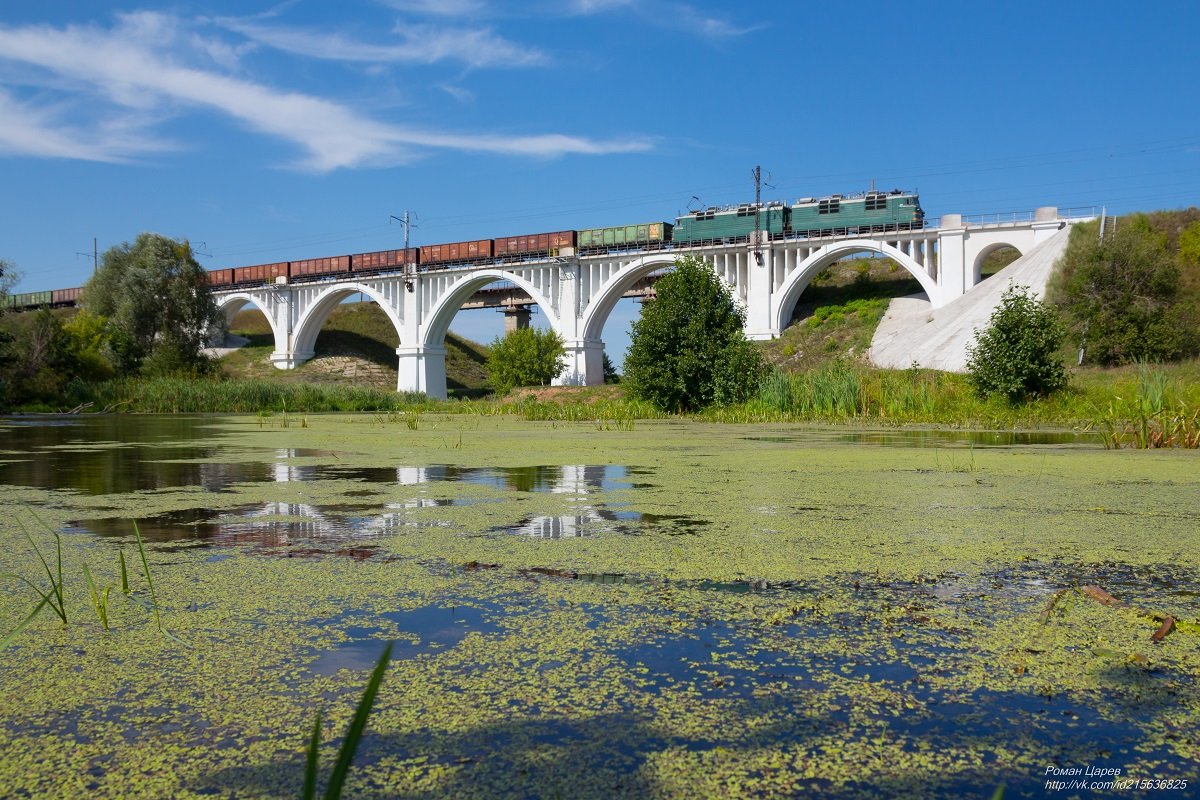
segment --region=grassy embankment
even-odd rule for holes
[[[277,370],[268,361],[274,343],[266,318],[257,311],[242,312],[231,322],[230,333],[250,339],[249,344],[222,359],[223,374],[229,378],[257,380],[288,384],[350,385],[394,392],[397,382],[396,349],[399,344],[398,334],[379,306],[373,303],[351,303],[340,306],[331,313],[316,342],[314,359],[293,370]],[[489,379],[486,366],[488,347],[449,334],[446,339],[448,388],[455,396],[476,397],[487,393]]]

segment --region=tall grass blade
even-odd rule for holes
[[[111,587],[107,585],[102,593],[98,591],[89,569],[85,561],[82,568],[88,587],[93,607],[105,631],[110,630],[107,609],[108,598]]]
[[[119,562],[121,581],[121,587],[123,594],[128,596],[131,592],[128,580],[128,574],[126,561],[122,550],[119,550]]]
[[[344,783],[365,728],[370,711],[381,684],[391,657],[393,643],[389,642],[373,672],[345,736],[327,786],[325,796],[326,800],[336,800],[340,797]]]
[[[159,609],[155,590],[148,563],[143,541],[137,524],[135,519],[133,526],[146,580],[149,587],[152,606],[157,626],[161,632],[163,630]]]
[[[319,710],[311,734],[307,751],[304,786],[302,796],[303,800],[316,800],[318,768],[319,764],[319,750],[321,719],[321,714]]]
[[[44,592],[25,577],[13,575],[35,590],[51,607],[64,624],[68,623],[63,600],[61,558],[61,540],[57,533],[54,534],[58,542],[58,573],[57,582],[54,574],[30,533],[18,518],[18,523],[42,565],[51,583],[50,593]],[[49,598],[51,594],[57,599],[57,603]]]

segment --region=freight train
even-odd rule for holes
[[[781,202],[753,203],[692,211],[670,222],[648,222],[634,225],[562,231],[440,244],[409,248],[213,270],[208,272],[208,284],[212,289],[247,288],[274,282],[279,278],[301,282],[330,278],[410,271],[425,271],[472,264],[500,264],[567,253],[592,254],[634,249],[645,250],[747,242],[755,231],[772,240],[922,229],[925,221],[918,194],[897,189],[890,192],[872,191],[854,195],[803,198],[790,205]],[[79,288],[8,295],[4,305],[13,309],[75,305],[81,292]]]

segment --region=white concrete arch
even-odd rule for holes
[[[626,292],[639,281],[655,271],[674,266],[678,256],[672,253],[664,253],[660,252],[631,261],[610,277],[592,296],[583,312],[580,329],[584,340],[600,340],[604,325],[618,302]],[[739,297],[737,288],[723,276],[715,275],[734,299]],[[710,266],[714,266],[710,257],[698,256]]]
[[[383,309],[396,330],[398,337],[403,337],[403,322],[400,314],[376,288],[362,283],[338,283],[324,290],[307,303],[295,325],[292,350],[300,360],[311,357],[322,326],[334,308],[349,296],[359,293],[369,297]]]
[[[216,299],[218,308],[224,313],[227,324],[232,322],[233,318],[248,306],[252,306],[261,312],[267,320],[274,338],[276,350],[285,349],[287,345],[286,336],[281,337],[279,328],[271,308],[263,303],[263,299],[247,292],[239,292],[234,294],[224,295],[218,295]]]
[[[505,270],[487,268],[471,272],[469,276],[456,283],[438,299],[425,317],[419,344],[428,347],[442,347],[452,321],[464,303],[479,290],[496,281],[508,281],[520,288],[539,306],[553,330],[563,336],[564,332],[559,317],[555,312],[551,299],[538,290],[533,284],[521,277]]]
[[[1008,247],[1016,251],[1022,258],[1027,252],[1012,242],[998,241],[986,246],[979,251],[974,260],[972,268],[972,286],[978,284],[981,280],[981,271],[984,260],[990,255],[998,250]]]
[[[771,320],[776,329],[781,331],[790,323],[792,314],[801,294],[807,287],[814,276],[841,258],[858,253],[873,252],[890,259],[906,269],[920,284],[932,302],[937,303],[939,287],[924,269],[911,257],[894,247],[885,243],[871,240],[862,240],[827,245],[815,251],[792,271],[772,299]]]

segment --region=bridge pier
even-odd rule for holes
[[[772,278],[775,254],[765,232],[755,232],[752,236],[746,260],[749,268],[746,306],[745,333],[749,340],[772,340],[782,333],[773,323],[771,317],[772,291]]]
[[[293,369],[312,359],[314,355],[313,351],[302,352],[294,351],[277,350],[270,355],[270,362],[278,369],[284,370],[289,369]]]
[[[587,386],[603,384],[604,379],[603,366],[603,358],[604,346],[602,341],[591,339],[572,339],[565,342],[567,366],[561,375],[553,380],[553,385]]]
[[[531,309],[527,306],[515,306],[508,306],[503,309],[504,319],[504,332],[506,336],[514,331],[530,327],[531,313]]]
[[[417,346],[400,346],[396,351],[399,361],[397,391],[404,392],[422,392],[432,399],[446,399],[447,393],[445,358],[447,351],[445,347]]]

